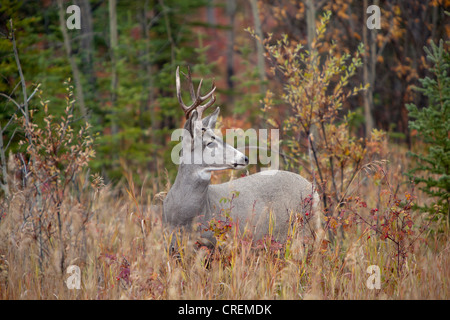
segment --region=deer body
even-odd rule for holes
[[[194,220],[200,219],[200,224],[206,225],[211,218],[225,219],[224,212],[228,211],[233,222],[238,224],[241,234],[248,232],[252,234],[254,239],[258,240],[269,234],[281,242],[286,241],[291,223],[295,217],[304,219],[304,227],[315,239],[315,232],[321,228],[318,206],[319,202],[318,195],[312,184],[300,175],[285,171],[266,171],[240,178],[226,183],[211,185],[210,180],[212,171],[219,170],[244,168],[248,163],[248,159],[245,155],[226,143],[213,132],[220,109],[218,108],[206,118],[201,118],[202,112],[214,102],[215,98],[213,94],[215,87],[204,97],[200,96],[201,81],[196,97],[189,73],[190,88],[193,105],[186,107],[181,99],[179,80],[179,72],[177,68],[177,93],[180,104],[187,114],[187,120],[184,128],[182,153],[185,160],[180,163],[176,180],[166,196],[163,206],[163,221],[173,229],[183,228],[191,229]],[[215,243],[214,235],[208,231],[204,231],[201,237],[211,244]],[[222,161],[208,161],[208,154],[218,154],[223,155]],[[196,163],[191,159],[201,154],[202,162]],[[211,100],[203,106],[196,107],[210,96]],[[239,196],[232,197],[233,192]],[[223,199],[229,199],[224,203]]]
[[[164,203],[165,220],[175,227],[185,227],[190,228],[195,218],[200,217],[200,223],[205,224],[212,218],[225,219],[223,212],[228,209],[233,222],[238,223],[241,234],[250,232],[256,241],[269,234],[269,227],[272,223],[273,229],[270,234],[278,241],[285,242],[288,233],[293,214],[310,215],[317,214],[315,205],[319,203],[318,195],[314,192],[312,184],[299,175],[285,171],[259,173],[244,177],[225,183],[212,185],[209,180],[200,179],[196,177],[193,168],[180,167],[177,179],[168,194]],[[310,221],[312,230],[320,230],[320,220]],[[210,242],[214,243],[213,235],[205,232],[202,237]],[[312,194],[313,201],[312,212],[306,204],[304,200],[310,199]],[[227,202],[219,201],[223,199],[232,199],[232,192],[239,192],[238,196]],[[191,174],[186,178],[187,171]],[[184,177],[178,180],[179,175]]]

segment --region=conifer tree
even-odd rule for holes
[[[450,141],[449,137],[450,127],[450,78],[448,73],[450,65],[450,55],[448,50],[444,49],[444,42],[441,40],[438,46],[433,41],[430,48],[424,47],[428,59],[433,65],[430,70],[433,74],[433,78],[427,77],[420,80],[422,87],[416,89],[428,98],[428,106],[419,109],[416,105],[412,104],[407,105],[409,116],[414,119],[408,123],[411,130],[417,130],[419,136],[427,145],[426,149],[420,153],[410,153],[417,161],[416,166],[407,173],[412,178],[413,182],[420,185],[421,190],[436,199],[431,205],[422,205],[421,210],[435,214],[440,213],[448,216],[449,212],[450,186]]]

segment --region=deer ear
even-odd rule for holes
[[[211,114],[206,117],[207,118],[202,119],[202,123],[203,127],[212,129],[213,131],[215,128],[217,119],[220,111],[220,107],[217,107],[215,111]]]
[[[194,137],[194,130],[195,126],[194,124],[198,117],[198,114],[196,110],[193,110],[190,115],[188,120],[185,122],[184,129],[188,131],[190,133],[191,137]]]

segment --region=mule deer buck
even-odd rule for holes
[[[233,200],[230,215],[232,221],[238,224],[240,232],[251,232],[257,241],[270,233],[277,241],[284,242],[288,234],[293,215],[305,221],[304,230],[315,239],[319,230],[321,230],[320,214],[318,209],[319,197],[312,184],[300,175],[285,171],[278,171],[258,173],[236,179],[226,183],[218,184],[210,184],[212,170],[241,169],[247,167],[249,160],[245,155],[230,145],[225,143],[214,131],[220,108],[216,108],[214,112],[202,119],[203,112],[215,103],[215,89],[214,82],[212,88],[205,96],[201,95],[202,79],[195,92],[190,71],[184,75],[188,79],[192,105],[186,106],[181,97],[179,66],[176,71],[176,86],[178,101],[186,116],[186,121],[182,138],[182,155],[176,179],[163,202],[163,221],[170,226],[172,230],[182,228],[190,230],[195,217],[206,224],[210,219],[219,217],[224,208],[223,198],[230,199],[232,192],[240,192]],[[204,245],[214,245],[215,241],[212,232],[203,231],[202,240]],[[207,161],[204,155],[213,153],[223,155],[222,161]],[[201,161],[191,161],[197,156]]]

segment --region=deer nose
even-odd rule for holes
[[[250,163],[249,162],[249,159],[246,155],[244,159],[246,164]]]

